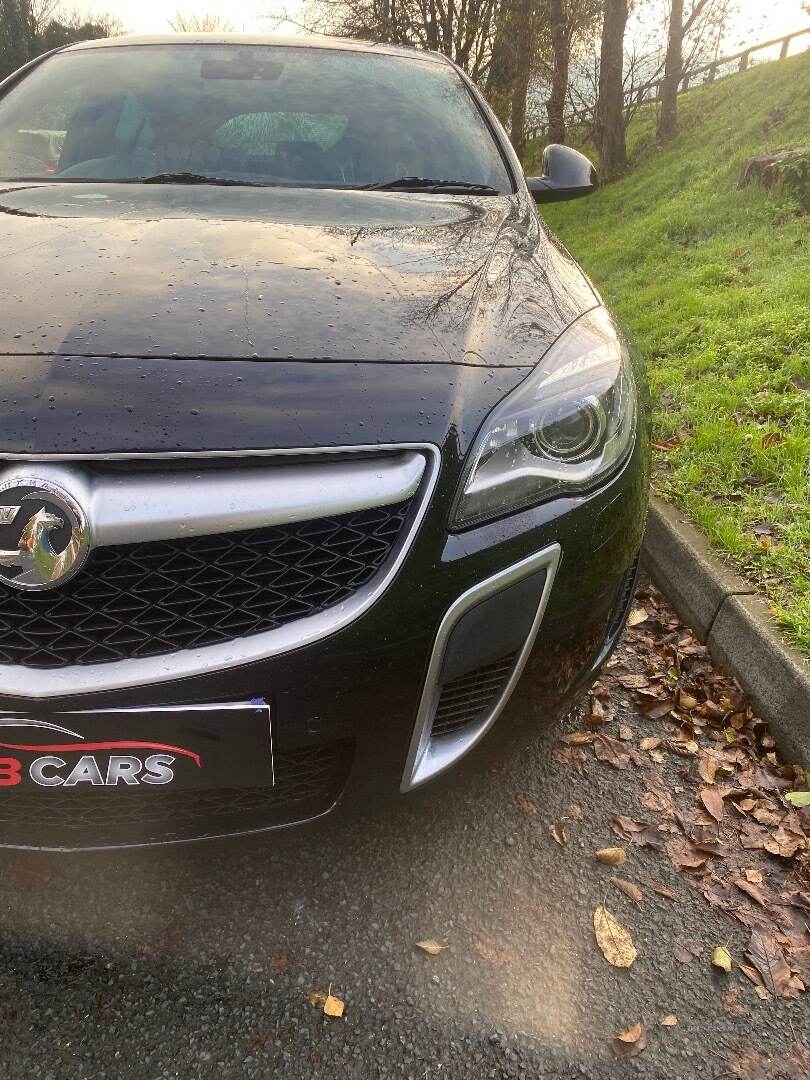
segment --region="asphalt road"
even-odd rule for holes
[[[619,770],[590,759],[583,775],[551,758],[562,728],[576,728],[576,718],[544,729],[528,747],[514,747],[494,768],[475,758],[450,787],[317,830],[124,854],[43,857],[2,853],[0,891],[2,919],[0,1076],[11,1078],[314,1077],[673,1077],[729,1077],[748,1047],[782,1058],[809,1021],[806,1000],[762,1002],[741,974],[724,975],[709,965],[711,949],[722,942],[741,956],[748,933],[703,901],[660,851],[634,850],[621,875],[645,886],[640,906],[610,886],[611,869],[594,861],[593,852],[618,841],[608,824],[615,813],[638,817],[642,770]],[[633,935],[639,956],[629,971],[608,966],[593,941],[593,910],[604,902]],[[640,1020],[646,1024],[648,1047],[638,1058],[617,1060],[611,1039]],[[346,1003],[344,1019],[330,1021],[306,995],[330,989]],[[699,942],[704,951],[687,965],[672,955],[676,936]],[[632,703],[618,707],[617,720],[650,731]],[[435,958],[418,951],[414,943],[430,937],[449,947]],[[720,995],[734,985],[743,1015],[731,1015]],[[673,889],[675,900],[655,894],[643,883],[652,880]],[[550,825],[565,818],[566,845],[555,843]],[[674,1028],[659,1025],[667,1013],[679,1018]]]

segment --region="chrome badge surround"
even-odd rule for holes
[[[57,510],[54,514],[44,507],[28,515],[22,527],[16,549],[0,550],[0,581],[13,588],[26,591],[43,591],[60,587],[77,574],[84,564],[89,553],[92,539],[90,524],[82,507],[64,487],[47,480],[21,475],[0,483],[0,497],[3,526],[21,522],[26,503],[44,502]],[[70,539],[61,551],[54,550],[50,533],[65,526],[70,526]],[[9,498],[9,492],[24,492],[19,496]],[[17,575],[8,573],[15,568],[21,569]]]

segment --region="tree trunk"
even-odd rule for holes
[[[606,0],[601,47],[596,132],[603,180],[613,180],[627,169],[627,159],[625,136],[623,88],[623,44],[628,12],[628,0]]]
[[[519,0],[515,17],[515,56],[511,103],[511,141],[518,156],[522,161],[526,140],[526,122],[528,89],[531,76],[534,57],[534,29],[533,8],[534,0]]]
[[[564,114],[570,63],[570,41],[565,14],[565,0],[549,0],[549,13],[554,61],[550,96],[547,103],[548,121],[548,143],[565,143],[566,129]]]
[[[679,86],[683,75],[683,14],[684,0],[671,0],[671,6],[664,76],[661,87],[661,109],[657,131],[658,137],[663,140],[672,139],[677,133],[678,128],[677,117],[677,99]]]

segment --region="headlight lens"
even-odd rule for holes
[[[470,463],[454,508],[451,526],[462,528],[515,511],[559,495],[584,491],[603,480],[621,464],[631,447],[636,424],[637,393],[630,360],[622,340],[605,308],[599,308],[582,316],[562,334],[544,356],[533,373],[491,413],[471,452]]]

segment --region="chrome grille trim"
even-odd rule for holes
[[[53,669],[33,669],[17,665],[0,665],[0,695],[31,700],[46,700],[66,695],[82,694],[156,684],[232,668],[277,656],[308,645],[345,627],[363,614],[384,592],[398,572],[424,518],[437,482],[441,458],[439,449],[435,444],[405,444],[318,448],[278,451],[269,450],[241,455],[237,452],[189,454],[82,455],[82,461],[189,459],[225,456],[237,458],[243,456],[280,457],[335,454],[413,452],[421,461],[421,475],[414,497],[415,508],[410,521],[395,545],[390,560],[372,581],[337,606],[269,631],[224,643],[164,655],[83,666],[76,665]],[[399,482],[412,483],[413,463],[407,455],[398,466]],[[67,455],[47,458],[55,464],[72,462],[78,458]],[[365,467],[379,468],[379,461],[365,460]],[[12,456],[5,454],[0,456],[8,461]]]
[[[415,451],[402,451],[374,460],[363,459],[342,461],[209,469],[198,472],[175,468],[122,477],[100,475],[81,465],[52,464],[45,470],[39,463],[13,464],[0,469],[0,484],[7,481],[40,480],[44,471],[49,482],[59,484],[79,502],[92,525],[92,547],[140,543],[219,534],[318,519],[405,502],[416,492],[427,465],[424,455]]]

